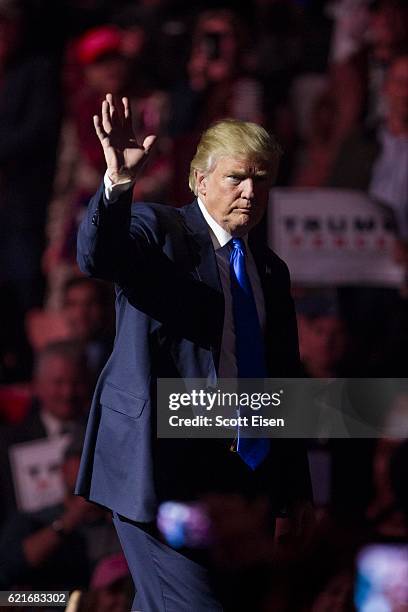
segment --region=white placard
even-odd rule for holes
[[[24,512],[34,512],[55,504],[62,502],[65,493],[61,470],[61,465],[64,451],[70,440],[70,436],[64,435],[17,444],[10,447],[9,452],[14,487],[18,509]]]
[[[288,265],[293,283],[308,286],[335,285],[365,285],[395,287],[400,287],[404,280],[404,272],[402,267],[395,264],[390,256],[395,237],[392,217],[385,209],[374,202],[364,192],[338,189],[280,188],[271,191],[268,214],[268,244]]]

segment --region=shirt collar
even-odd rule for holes
[[[209,213],[200,198],[197,198],[198,204],[203,215],[205,219],[211,230],[211,236],[213,243],[213,245],[216,250],[226,245],[232,238],[231,234],[221,227]]]
[[[40,417],[47,433],[47,436],[51,437],[56,435],[60,435],[64,429],[68,430],[73,427],[73,422],[71,421],[64,423],[48,412],[44,410],[40,410]]]

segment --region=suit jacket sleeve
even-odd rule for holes
[[[132,189],[123,193],[114,201],[110,202],[105,198],[103,181],[98,190],[89,203],[86,214],[80,225],[77,240],[77,260],[80,270],[90,276],[117,282],[126,282],[141,266],[146,256],[146,251],[151,245],[148,232],[143,231],[143,222],[138,223],[132,222]]]

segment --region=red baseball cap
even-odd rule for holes
[[[105,25],[86,31],[80,38],[77,43],[77,56],[80,63],[85,65],[93,62],[104,55],[111,53],[119,53],[121,49],[122,38],[120,29],[112,25]]]

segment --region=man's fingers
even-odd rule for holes
[[[122,100],[124,116],[126,122],[131,125],[132,117],[131,108],[129,103],[129,99],[127,97],[123,97]]]
[[[113,95],[109,93],[107,94],[106,95],[106,99],[108,103],[109,114],[112,124],[114,123],[116,113],[116,109],[113,96]]]
[[[104,131],[108,134],[110,133],[112,129],[112,125],[110,116],[109,107],[108,101],[105,99],[102,103],[102,124]]]
[[[101,143],[106,136],[106,134],[101,125],[99,116],[98,115],[94,115],[93,117],[93,121],[96,133]]]
[[[122,97],[122,107],[124,122],[124,126],[126,131],[130,138],[134,138],[133,122],[132,117],[132,111],[130,103],[128,97]]]
[[[109,107],[109,111],[112,127],[119,126],[123,125],[124,122],[123,109],[121,105],[115,102],[115,98],[112,94],[108,93],[106,97]]]
[[[156,140],[156,135],[150,135],[146,136],[143,142],[143,147],[146,155],[147,154],[148,154],[153,145]]]

